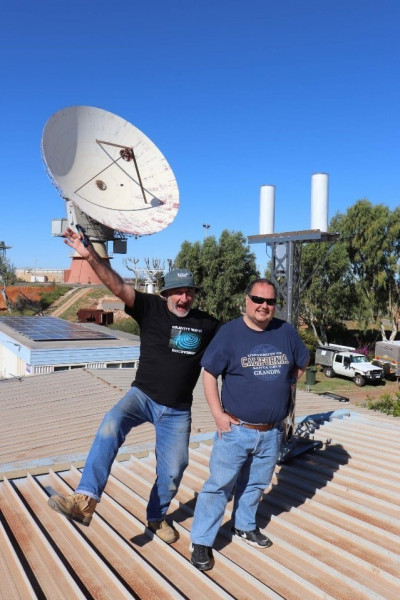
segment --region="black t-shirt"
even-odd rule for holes
[[[192,309],[186,317],[179,317],[175,315],[168,309],[166,301],[157,295],[136,292],[134,307],[125,306],[125,311],[136,320],[140,327],[140,336],[141,340],[139,366],[133,386],[137,387],[157,403],[179,409],[190,409],[193,399],[193,391],[201,370],[200,361],[207,346],[218,329],[220,322],[206,313],[197,309]]]

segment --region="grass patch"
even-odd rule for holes
[[[98,301],[111,293],[104,287],[96,287],[95,289],[91,289],[87,294],[82,297],[77,299],[73,304],[60,315],[60,318],[73,322],[78,322],[77,312],[82,308],[87,308],[97,303]],[[107,326],[108,329],[120,330],[135,335],[139,335],[140,331],[139,326],[133,318],[117,319],[113,324]]]
[[[383,385],[379,383],[373,384],[367,384],[360,388],[355,385],[353,380],[339,377],[327,378],[322,371],[317,370],[315,385],[306,386],[306,373],[302,376],[297,385],[298,390],[303,390],[310,391],[317,394],[322,394],[328,392],[334,393],[351,399],[352,395],[355,391],[362,391],[365,395],[366,401],[361,403],[360,406],[396,417],[400,417],[400,395],[398,382],[394,381],[385,381]],[[390,391],[384,391],[387,385]]]
[[[67,292],[71,289],[67,286],[56,285],[53,290],[46,292],[40,293],[40,302],[42,306],[43,310],[45,310],[57,300],[61,297]]]
[[[82,297],[76,300],[76,302],[60,315],[60,318],[67,320],[71,322],[78,322],[78,318],[77,313],[79,309],[83,308],[87,308],[96,303],[96,301],[108,294],[107,288],[104,287],[92,289],[86,294]]]
[[[324,375],[323,371],[317,370],[316,374],[315,385],[309,385],[310,392],[319,393],[331,392],[346,396],[350,393],[356,390],[362,389],[368,396],[368,392],[373,390],[375,393],[377,388],[385,388],[382,384],[378,383],[372,384],[367,384],[361,388],[357,387],[352,379],[337,377],[329,378]],[[306,372],[300,379],[297,385],[298,389],[303,390],[308,390],[308,386],[306,384]]]
[[[109,325],[108,328],[111,329],[123,331],[131,334],[138,335],[140,334],[140,330],[139,326],[136,321],[132,317],[127,319],[120,319],[113,322],[113,324]]]

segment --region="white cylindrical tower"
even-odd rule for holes
[[[324,173],[314,173],[311,178],[311,229],[314,230],[316,229],[322,232],[328,232],[328,174]]]
[[[260,203],[259,226],[259,234],[270,234],[274,233],[274,219],[275,197],[275,186],[271,185],[262,185],[260,188]]]

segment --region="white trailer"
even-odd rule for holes
[[[385,377],[400,377],[400,341],[378,341],[375,346],[375,355],[373,361],[375,364],[383,368]]]

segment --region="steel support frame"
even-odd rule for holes
[[[303,243],[318,242],[335,242],[339,237],[337,233],[326,233],[319,230],[289,232],[278,234],[269,234],[252,236],[248,238],[249,243],[264,243],[272,249],[270,280],[276,285],[278,302],[276,310],[276,316],[290,323],[296,328],[298,327],[300,306],[300,295],[301,291],[300,284],[302,248]],[[295,413],[296,391],[293,387],[291,397],[291,405],[289,414],[284,423],[284,434],[278,463],[283,462],[293,456],[319,446],[321,444],[310,439],[308,445],[304,439],[300,439],[295,430]]]
[[[272,259],[271,280],[275,284],[279,301],[276,311],[276,316],[290,323],[295,327],[298,327],[300,296],[300,279],[301,265],[302,243],[298,241],[288,241],[284,242],[275,242],[271,244],[272,252]]]

